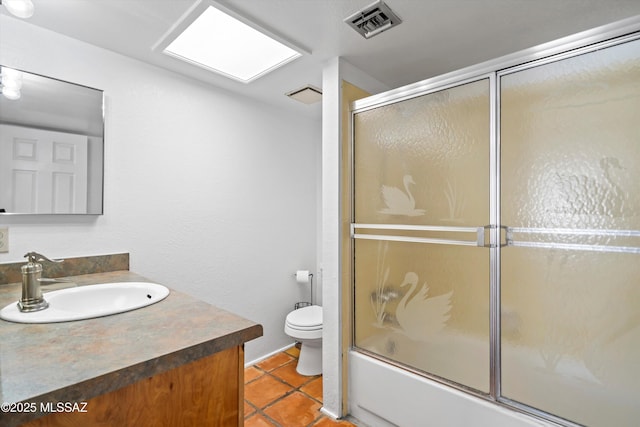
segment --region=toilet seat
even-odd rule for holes
[[[291,312],[287,315],[285,323],[285,333],[290,336],[299,340],[306,339],[322,339],[322,307],[314,305],[298,309]]]
[[[322,329],[322,307],[314,305],[301,308],[293,311],[288,314],[286,318],[286,323],[290,328],[307,331]]]

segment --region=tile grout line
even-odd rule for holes
[[[269,370],[263,369],[255,364],[250,366],[260,372],[258,376],[245,384],[245,386],[267,375],[290,388],[286,393],[265,405],[263,408],[259,408],[249,400],[244,399],[250,407],[255,410],[243,418],[246,420],[259,414],[264,418],[276,426],[281,427],[279,423],[266,414],[265,410],[273,406],[296,392],[300,393],[307,398],[322,405],[322,401],[312,396],[301,389],[322,376],[320,375],[313,376],[303,383],[296,386],[289,383],[284,379],[272,373],[286,366],[297,362],[299,358],[286,352],[278,353],[279,354],[286,354],[292,359],[284,363]],[[311,427],[325,417],[319,410],[317,416],[306,427]]]
[[[282,427],[279,423],[271,418],[265,411],[266,410],[297,391],[307,397],[314,401],[320,403],[322,406],[322,402],[320,402],[316,399],[300,390],[296,389],[293,389],[271,402],[262,408],[258,408],[256,407],[248,401],[250,405],[256,409],[255,411],[245,418],[245,420],[258,414],[262,415],[266,419],[277,427]],[[311,421],[306,427],[311,427],[323,418],[325,416],[318,410],[318,416]]]
[[[269,375],[270,377],[291,388],[291,389],[281,396],[270,402],[266,404],[263,408],[259,408],[248,399],[243,399],[246,401],[253,407],[257,409],[255,410],[261,411],[270,407],[292,394],[297,391],[305,396],[321,405],[324,403],[320,400],[304,391],[300,389],[309,384],[322,376],[316,376],[312,377],[306,382],[296,387],[288,383],[284,380],[274,375],[272,375],[268,372],[265,372],[264,374],[246,384],[249,384],[257,380],[265,375]]]

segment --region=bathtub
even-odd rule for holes
[[[349,353],[349,413],[370,427],[389,427],[393,426],[410,427],[434,426],[439,427],[526,427],[556,426],[504,407],[389,364],[352,349]],[[389,348],[388,341],[397,342],[397,336],[383,335],[367,343],[369,349]],[[466,349],[475,348],[489,349],[484,343],[465,343]],[[478,351],[484,354],[487,359],[479,362],[488,367],[488,351]],[[443,351],[436,355],[436,363],[447,356]],[[397,353],[404,351],[400,343],[393,351]],[[454,352],[449,351],[447,357],[452,357]],[[385,354],[383,350],[375,353]]]
[[[390,427],[394,426],[409,427],[433,426],[440,427],[546,427],[555,425],[538,420],[457,390],[380,361],[355,351],[349,351],[349,413],[370,427]]]
[[[442,384],[351,349],[349,353],[349,413],[371,427],[401,426],[412,427],[432,426],[439,427],[511,427],[552,426],[556,425]],[[596,347],[590,358],[584,361],[563,356],[553,369],[546,366],[539,350],[520,346],[507,346],[502,349],[502,370],[513,374],[503,378],[503,389],[552,413],[564,413],[570,418],[582,420],[588,425],[607,426],[635,426],[640,418],[640,408],[637,404],[637,386],[640,376],[639,372],[621,372],[620,367],[630,366],[629,358],[635,357],[635,353],[615,352],[618,357],[625,357],[618,363],[611,363],[613,357],[607,348]],[[488,344],[482,340],[468,335],[450,332],[423,345],[422,349],[395,332],[379,334],[363,341],[362,346],[375,353],[397,360],[421,360],[427,357],[434,373],[482,390],[488,390]]]

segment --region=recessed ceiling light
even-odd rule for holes
[[[208,2],[203,2],[189,12],[188,16],[163,38],[155,48],[162,48],[164,53],[193,64],[245,83],[250,82],[301,56],[304,51],[278,39],[272,34],[232,12],[218,6],[214,7]],[[197,16],[188,24],[190,16]]]

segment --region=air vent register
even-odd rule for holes
[[[379,0],[362,10],[355,13],[344,20],[347,24],[364,37],[368,39],[401,23],[403,21],[381,0]]]

